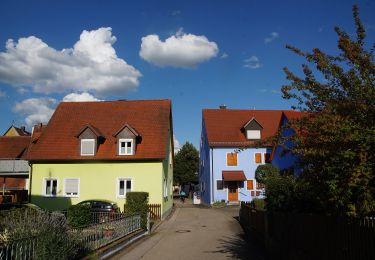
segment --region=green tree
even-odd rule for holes
[[[197,149],[190,143],[186,142],[178,152],[175,156],[174,179],[174,184],[184,184],[192,182],[197,182],[197,175],[199,163],[199,154]]]
[[[287,78],[291,83],[282,87],[283,98],[297,100],[296,108],[307,113],[307,117],[290,122],[290,126],[294,128],[298,134],[291,138],[295,145],[291,148],[293,153],[298,154],[303,172],[300,179],[313,195],[315,210],[321,210],[329,214],[336,214],[352,216],[362,216],[375,213],[375,183],[374,176],[375,152],[375,101],[374,76],[375,69],[373,52],[375,45],[368,49],[365,42],[366,36],[365,29],[360,19],[358,7],[354,5],[353,14],[356,30],[356,35],[352,37],[338,27],[334,28],[338,36],[338,47],[339,51],[337,55],[329,55],[317,48],[309,52],[304,52],[293,46],[286,47],[306,59],[307,63],[302,65],[304,77],[300,77],[291,72],[288,68],[284,68]]]

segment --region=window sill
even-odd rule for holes
[[[79,195],[66,195],[63,197],[72,198],[79,198]]]

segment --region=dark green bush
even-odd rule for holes
[[[254,198],[253,200],[254,208],[257,210],[265,210],[265,203],[264,199]]]
[[[32,239],[37,241],[36,242],[33,253],[35,254],[35,259],[79,259],[88,251],[85,247],[79,234],[72,234],[68,231],[68,227],[64,216],[60,214],[51,213],[44,211],[37,211],[30,209],[15,209],[2,214],[0,221],[0,244],[10,244],[15,240],[19,241]]]
[[[125,211],[125,214],[129,215],[140,214],[141,216],[141,227],[146,229],[147,225],[148,204],[149,193],[147,192],[128,192],[126,195],[126,203],[124,207]]]
[[[85,227],[91,224],[92,218],[91,214],[90,207],[89,205],[73,205],[69,207],[67,214],[68,223],[71,227],[76,228],[80,228]]]
[[[271,177],[279,175],[279,171],[277,167],[276,167],[271,164],[267,163],[268,164],[260,165],[258,166],[255,172],[255,177],[256,181],[260,183],[265,184],[268,177]]]

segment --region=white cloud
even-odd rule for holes
[[[32,126],[37,123],[47,123],[50,118],[51,117],[58,102],[57,100],[52,98],[43,97],[41,98],[33,98],[27,99],[15,104],[13,111],[19,113],[23,114],[25,117],[25,121],[28,126]]]
[[[229,57],[229,55],[228,54],[224,52],[220,57],[221,59],[225,59]]]
[[[178,152],[181,148],[180,142],[177,140],[175,136],[173,136],[174,144],[174,152],[175,154],[178,153]]]
[[[138,79],[142,74],[132,66],[127,64],[126,61],[118,57],[115,50],[112,45],[116,42],[116,37],[112,36],[112,29],[108,27],[90,31],[83,31],[79,39],[72,48],[59,51],[49,46],[40,39],[34,36],[25,38],[21,38],[16,42],[9,38],[6,44],[6,52],[0,52],[0,81],[14,86],[18,88],[32,88],[33,91],[44,93],[62,93],[72,91],[90,91],[99,95],[120,94],[124,94],[137,88],[139,84]]]
[[[260,62],[259,58],[256,56],[252,56],[249,58],[244,60],[244,67],[252,69],[257,69],[261,67],[263,65]]]
[[[158,35],[155,34],[146,36],[142,38],[141,48],[139,55],[145,60],[155,65],[162,67],[167,67],[165,66],[184,68],[194,67],[200,63],[208,60],[216,56],[219,50],[217,44],[208,40],[204,35],[200,36],[184,33],[181,28],[176,34],[171,36],[164,41],[160,40]]]
[[[86,92],[84,92],[80,94],[76,93],[72,93],[65,96],[62,101],[65,102],[75,102],[92,101],[101,101],[101,100],[96,98],[92,95]]]
[[[269,37],[267,37],[264,39],[264,43],[267,44],[273,41],[279,37],[279,33],[275,32],[271,32]]]

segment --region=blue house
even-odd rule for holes
[[[280,171],[287,170],[292,171],[296,175],[300,175],[301,169],[297,164],[298,160],[297,156],[290,152],[290,148],[292,148],[293,144],[291,141],[286,141],[284,145],[280,146],[274,146],[271,156],[272,164],[277,167]],[[283,111],[282,116],[280,122],[280,137],[282,138],[291,136],[296,134],[295,130],[291,128],[287,127],[287,123],[292,120],[299,119],[307,115],[304,113],[293,111]]]
[[[255,181],[255,170],[260,164],[271,163],[271,156],[272,152],[278,160],[279,165],[285,165],[292,162],[282,162],[285,160],[273,146],[271,142],[263,142],[262,146],[259,141],[266,141],[277,134],[280,127],[283,123],[281,120],[287,120],[282,110],[240,110],[228,109],[222,107],[219,109],[204,109],[202,115],[202,125],[200,149],[200,162],[199,179],[201,190],[201,199],[202,203],[210,205],[217,201],[235,202],[242,201],[250,201],[255,198],[262,196],[262,186]],[[294,158],[285,158],[288,160],[294,160]]]

